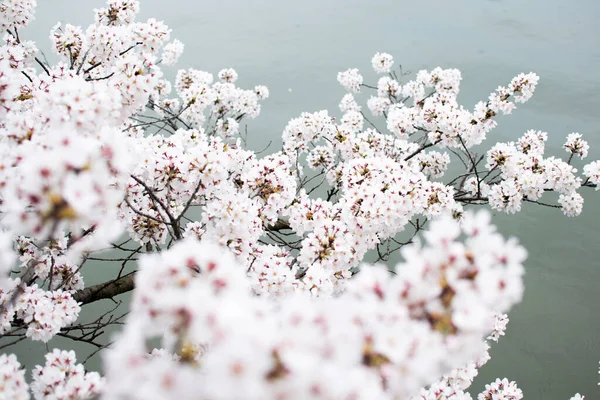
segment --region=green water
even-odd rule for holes
[[[396,62],[413,71],[437,66],[458,68],[464,73],[460,102],[469,107],[520,72],[535,71],[541,78],[535,97],[512,114],[501,119],[490,140],[506,141],[515,139],[528,129],[535,128],[549,132],[548,153],[563,156],[562,144],[567,133],[581,132],[591,145],[589,160],[600,159],[599,113],[600,107],[600,23],[600,3],[596,0],[494,0],[430,1],[372,0],[306,0],[297,2],[269,0],[174,1],[142,0],[142,18],[153,17],[163,20],[173,28],[173,36],[183,41],[187,47],[179,65],[215,72],[224,67],[234,67],[240,75],[240,86],[264,84],[271,89],[271,98],[265,102],[261,117],[250,124],[251,148],[261,149],[272,140],[271,151],[279,147],[281,133],[287,121],[301,112],[327,108],[337,116],[337,105],[344,92],[336,81],[336,72],[352,67],[368,72],[372,55],[378,50],[394,54]],[[569,219],[556,210],[528,207],[516,217],[496,216],[495,220],[505,234],[518,235],[529,251],[524,302],[513,310],[507,336],[492,349],[492,360],[481,371],[473,387],[475,394],[497,376],[518,381],[527,399],[567,399],[578,391],[591,400],[600,398],[597,369],[600,358],[600,295],[597,290],[600,276],[597,254],[599,248],[600,194],[589,190],[584,195],[586,202],[583,214],[575,219]],[[39,48],[48,49],[48,32],[56,21],[87,25],[93,19],[92,8],[102,6],[103,1],[52,0],[40,2],[36,24],[23,33],[37,40]],[[18,348],[20,358],[28,364],[40,362],[41,344]],[[102,265],[97,271],[87,271],[87,282],[93,283],[110,274]]]

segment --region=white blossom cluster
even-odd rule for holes
[[[374,70],[378,73],[389,73],[394,63],[393,56],[387,53],[376,53],[372,59],[372,66]]]
[[[164,65],[171,66],[176,64],[178,60],[183,53],[184,49],[184,44],[177,39],[176,39],[164,46],[163,54],[161,59]]]
[[[59,22],[52,28],[50,36],[53,45],[53,49],[58,55],[63,57],[64,59],[73,60],[73,62],[82,62],[84,48],[87,48],[87,39],[81,27],[67,24],[63,27],[61,23]]]
[[[583,207],[583,198],[576,190],[582,186],[582,179],[576,176],[577,169],[569,163],[554,157],[544,157],[544,143],[547,139],[547,134],[543,132],[528,131],[518,142],[500,143],[495,145],[488,151],[486,167],[491,170],[496,170],[501,173],[501,180],[495,184],[491,185],[478,181],[472,177],[466,190],[475,196],[479,195],[488,196],[490,204],[493,208],[508,213],[520,212],[523,201],[538,201],[546,191],[555,191],[559,193],[559,203],[564,214],[571,217],[579,215]],[[587,155],[587,143],[581,139],[580,135],[570,134],[566,147],[571,146],[574,154],[584,150]],[[584,172],[594,182],[592,171],[593,163],[584,167]]]
[[[309,148],[309,144],[317,141],[324,137],[328,137],[333,135],[334,128],[333,119],[329,116],[327,110],[314,113],[304,113],[299,117],[290,120],[284,130],[282,137],[284,144],[284,151],[295,161],[299,152],[306,152]]]
[[[508,314],[495,314],[494,330],[487,339],[497,342],[501,336],[504,336],[505,334],[506,327],[508,323]]]
[[[56,349],[49,353],[45,356],[46,362],[44,366],[38,366],[32,371],[33,379],[31,386],[31,390],[36,400],[67,399],[91,399],[101,393],[104,385],[104,381],[97,372],[86,372],[82,364],[77,364],[76,356],[74,351],[67,351]]]
[[[9,61],[3,58],[0,62],[0,117],[6,117],[7,114],[15,105],[14,99],[19,95],[19,87],[17,78],[17,73],[11,69]]]
[[[465,391],[472,385],[475,378],[478,374],[478,369],[487,363],[491,358],[489,352],[490,346],[486,340],[483,350],[477,359],[457,368],[446,374],[438,381],[430,385],[426,388],[422,388],[418,396],[413,396],[410,400],[472,400],[471,394]],[[508,318],[506,314],[496,314],[494,320],[494,330],[486,339],[497,342],[500,336],[504,336]]]
[[[108,0],[106,8],[96,9],[94,10],[95,14],[95,20],[97,24],[108,25],[106,26],[125,25],[133,22],[136,14],[140,12],[140,2],[137,0]]]
[[[446,153],[442,153],[435,151],[431,151],[426,153],[422,153],[418,155],[418,160],[424,174],[433,178],[439,178],[443,176],[447,169],[450,162],[450,156]]]
[[[23,322],[27,328],[26,336],[37,341],[47,342],[63,328],[75,322],[79,315],[81,308],[77,302],[72,298],[71,294],[60,289],[53,291],[46,291],[35,285],[24,287],[24,292],[20,295],[15,305],[11,305],[8,299],[11,295],[10,291],[0,291],[0,303],[5,307],[2,317],[2,334],[11,329],[12,318],[17,318]],[[17,280],[14,284],[20,284]]]
[[[296,196],[296,180],[293,174],[293,170],[290,159],[287,155],[281,153],[277,153],[266,157],[251,164],[246,172],[242,175],[244,182],[244,189],[248,190],[250,197],[258,200],[260,207],[259,212],[262,219],[268,222],[273,223],[282,212],[286,208],[292,203]]]
[[[187,131],[181,130],[169,137],[155,135],[149,136],[139,142],[137,152],[140,161],[132,171],[137,180],[131,178],[127,186],[127,200],[121,204],[120,212],[122,220],[133,238],[140,243],[151,241],[160,244],[165,241],[171,216],[176,217],[184,210],[191,196],[212,199],[215,192],[219,190],[219,184],[227,178],[229,163],[227,153],[223,151],[224,143],[218,138],[208,138],[202,131],[194,130]],[[149,189],[156,193],[153,199],[144,194]]]
[[[567,136],[567,140],[563,147],[564,147],[566,151],[574,155],[578,155],[581,159],[585,158],[588,154],[589,148],[587,141],[583,140],[581,134],[577,133],[572,133]]]
[[[122,203],[130,165],[126,138],[119,128],[131,113],[147,103],[161,74],[153,65],[153,59],[168,38],[168,29],[153,19],[146,23],[132,23],[139,8],[139,2],[111,1],[107,9],[98,10],[96,23],[87,30],[68,24],[54,26],[50,36],[54,49],[63,61],[55,66],[46,65],[39,72],[31,68],[36,50],[34,43],[20,40],[17,30],[32,19],[36,1],[7,1],[0,4],[0,20],[5,32],[0,53],[0,87],[1,107],[0,142],[3,154],[0,192],[3,228],[9,229],[5,236],[15,242],[21,259],[17,265],[9,246],[2,251],[2,279],[0,285],[0,302],[2,306],[2,332],[22,332],[27,337],[45,342],[77,320],[81,308],[72,295],[84,287],[77,261],[86,252],[106,245],[121,232],[116,209]],[[32,389],[35,398],[86,398],[97,394],[100,387],[97,383],[84,381],[83,367],[79,365],[70,372],[64,369],[57,354],[53,369],[40,370]],[[22,393],[27,387],[21,384],[21,391],[3,384],[2,396],[9,398],[30,398]],[[61,383],[56,378],[66,373],[78,378]],[[7,278],[8,271],[17,267],[21,277]],[[74,355],[64,355],[66,363],[75,362]]]
[[[426,388],[422,388],[420,394],[412,397],[411,400],[428,400],[432,399],[439,400],[472,400],[470,393],[465,391],[472,385],[475,378],[478,374],[478,370],[489,361],[490,356],[488,351],[490,347],[487,342],[484,342],[484,348],[480,356],[474,361],[468,363],[461,367],[456,368],[446,374],[438,381],[430,385]]]
[[[253,90],[246,90],[239,88],[234,85],[238,75],[236,71],[230,68],[219,71],[219,81],[215,82],[212,74],[194,69],[182,70],[178,71],[175,83],[175,88],[180,99],[165,99],[167,105],[172,104],[176,106],[163,107],[158,110],[166,111],[171,115],[176,115],[184,121],[190,127],[197,128],[208,122],[213,122],[217,125],[222,136],[229,137],[239,133],[238,123],[243,117],[256,118],[260,113],[261,108],[260,101],[268,97],[268,90],[262,86],[258,86]],[[210,113],[209,121],[204,113]]]
[[[538,78],[534,73],[520,75],[512,81],[508,87],[499,87],[495,93],[491,94],[488,101],[478,103],[472,113],[458,105],[456,98],[462,77],[457,69],[442,69],[438,67],[430,72],[423,70],[418,73],[416,79],[401,85],[393,74],[379,79],[377,96],[372,96],[367,103],[373,115],[386,115],[388,129],[402,139],[406,139],[411,135],[419,131],[427,132],[430,141],[441,146],[469,148],[482,142],[490,130],[496,126],[494,118],[500,111],[508,115],[514,108],[514,104],[508,100],[512,97],[518,102],[524,102],[530,98],[537,84]],[[338,80],[349,92],[356,92],[362,80],[357,70],[350,70],[338,75]],[[376,72],[389,72],[391,59],[384,54],[377,54],[373,60],[373,66]],[[413,98],[413,107],[406,106],[406,100]]]
[[[338,82],[347,90],[354,93],[358,93],[360,90],[360,86],[363,82],[363,78],[356,67],[343,72],[338,73],[337,78]]]
[[[501,380],[499,378],[494,382],[485,386],[485,391],[478,395],[478,400],[491,400],[498,399],[515,400],[519,400],[523,399],[523,394],[522,390],[517,387],[516,382],[510,381],[505,378]]]
[[[3,0],[0,4],[0,27],[4,33],[4,31],[27,26],[34,18],[35,10],[37,6],[37,0]]]
[[[6,355],[8,354],[0,354],[0,373],[2,377],[2,389],[0,392],[5,399],[24,400],[30,399],[29,388],[25,379],[25,370],[21,369],[21,365],[14,354]]]
[[[243,394],[246,398],[306,398],[312,396],[374,398],[385,394],[397,397],[407,396],[446,370],[479,355],[482,343],[472,339],[489,331],[492,309],[498,307],[504,312],[521,299],[524,251],[515,241],[503,239],[489,223],[489,214],[467,214],[462,226],[448,217],[433,222],[433,229],[425,235],[426,246],[413,245],[404,249],[405,263],[396,266],[396,276],[381,266],[363,266],[355,278],[347,282],[338,296],[321,295],[319,302],[303,295],[279,297],[276,304],[254,295],[251,282],[229,254],[196,238],[187,238],[163,253],[142,257],[129,323],[115,347],[107,356],[109,385],[106,390],[107,398],[236,398]],[[162,348],[178,357],[147,357],[143,342],[155,337],[162,338]],[[270,257],[278,257],[285,271],[285,254],[270,253]],[[208,342],[198,362],[197,346]],[[348,372],[354,377],[351,383],[346,380]],[[482,299],[473,307],[473,298]],[[420,368],[407,368],[417,362]],[[313,374],[315,367],[324,373]],[[405,334],[397,336],[398,328]]]
[[[8,33],[3,34],[3,44],[0,48],[0,59],[7,61],[12,69],[18,71],[22,71],[26,73],[30,76],[34,74],[33,64],[35,59],[35,56],[38,51],[34,41],[24,40],[23,41]]]
[[[584,174],[588,179],[588,180],[594,184],[596,188],[595,190],[600,190],[600,161],[595,161],[591,163],[586,165],[583,170]]]
[[[6,215],[5,222],[14,225],[18,233],[41,239],[52,237],[60,232],[78,232],[83,228],[110,224],[111,228],[115,225],[111,222],[116,216],[116,207],[122,200],[122,189],[110,183],[121,180],[123,148],[119,148],[117,143],[107,140],[105,144],[100,140],[79,135],[75,130],[65,128],[51,130],[16,147],[13,154],[15,167],[5,171],[7,183],[2,192],[3,202],[2,207]],[[101,133],[113,138],[113,132],[104,129]]]

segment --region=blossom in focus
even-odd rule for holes
[[[587,141],[583,140],[581,134],[577,133],[570,133],[567,137],[567,141],[563,146],[567,152],[577,155],[583,159],[587,156],[589,150],[589,146]]]
[[[494,382],[485,386],[485,391],[484,391],[478,395],[478,400],[494,400],[498,399],[513,400],[518,400],[523,399],[523,392],[517,387],[516,383],[512,381],[508,381],[505,377],[503,380],[498,379]]]
[[[44,366],[36,366],[32,372],[33,380],[31,384],[31,389],[36,400],[49,400],[58,398],[71,399],[78,399],[82,400],[93,399],[101,393],[104,385],[104,381],[97,372],[86,372],[82,364],[77,364],[76,356],[74,351],[67,351],[56,349],[49,353],[45,356],[46,362]]]
[[[165,65],[170,66],[175,65],[182,54],[184,50],[184,45],[180,40],[175,39],[170,43],[166,45],[163,50],[162,60]]]
[[[337,78],[338,82],[348,91],[354,93],[358,93],[360,90],[360,86],[363,81],[363,77],[359,73],[358,69],[354,68],[355,69],[348,69],[347,71],[338,73]]]
[[[372,65],[375,72],[380,73],[389,73],[393,65],[393,58],[390,54],[386,53],[376,53],[372,59]]]

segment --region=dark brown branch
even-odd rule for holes
[[[480,201],[484,203],[477,203],[480,204],[487,204],[488,202],[489,201],[487,197],[479,197],[481,196],[473,197],[463,197],[455,196],[454,200],[458,202],[466,203],[471,204],[474,202],[478,202]]]
[[[28,79],[30,83],[33,83],[33,80],[32,79],[26,72],[22,71],[20,72]]]
[[[439,139],[432,143],[426,144],[422,146],[418,149],[416,150],[404,159],[404,161],[408,161],[409,160],[426,149],[436,145],[440,143],[441,141],[441,139]]]
[[[87,339],[81,336],[76,336],[60,332],[56,335],[63,337],[76,341],[87,343],[96,347],[97,348],[104,348],[107,346],[106,345],[95,342],[94,339]],[[98,335],[105,333],[103,332],[105,331],[100,331]]]
[[[99,81],[108,79],[114,76],[114,72],[112,73],[110,73],[110,74],[103,77],[97,78],[86,78],[86,81]]]
[[[28,338],[24,335],[11,342],[4,344],[0,346],[0,350],[11,346],[16,344]]]
[[[132,273],[119,279],[81,289],[74,294],[73,297],[76,301],[83,304],[87,304],[104,299],[110,299],[116,296],[130,291],[134,289],[135,285],[134,283],[135,273]]]
[[[530,200],[526,198],[522,199],[526,202],[534,203],[540,205],[553,208],[563,208],[559,205],[555,205],[541,202],[540,201]]]
[[[51,76],[49,69],[46,66],[39,58],[35,57],[35,60],[42,68],[48,76]]]
[[[597,185],[587,181],[589,181],[589,177],[583,185],[582,183],[582,187],[587,187],[596,188],[597,186]]]
[[[268,231],[278,231],[287,229],[291,229],[289,222],[286,221],[282,219],[278,219],[273,225],[269,225],[267,228]]]

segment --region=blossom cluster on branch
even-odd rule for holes
[[[14,354],[0,355],[0,397],[15,399],[264,399],[472,399],[467,391],[481,366],[489,360],[489,344],[504,335],[510,308],[522,300],[525,250],[514,238],[505,239],[492,224],[489,211],[473,209],[481,205],[510,214],[520,211],[524,202],[561,209],[568,216],[580,215],[583,206],[582,187],[600,187],[600,160],[584,165],[581,178],[572,163],[589,155],[589,145],[578,132],[567,135],[567,160],[545,155],[547,133],[530,130],[515,142],[492,143],[485,154],[476,153],[486,142],[499,114],[508,114],[532,97],[539,79],[534,73],[520,74],[469,110],[457,102],[462,76],[457,69],[422,70],[410,81],[387,52],[374,55],[372,69],[382,76],[374,87],[367,84],[357,68],[338,73],[338,81],[348,92],[338,105],[343,116],[335,118],[326,111],[306,112],[288,122],[282,131],[283,148],[266,156],[249,150],[243,123],[258,116],[270,90],[261,85],[248,89],[237,87],[238,72],[226,67],[215,75],[192,68],[177,71],[174,83],[164,78],[163,67],[176,64],[185,47],[161,20],[138,21],[139,0],[108,0],[88,28],[58,23],[50,31],[50,42],[59,61],[53,65],[41,60],[34,42],[22,40],[18,31],[34,18],[36,0],[4,0],[0,2],[0,23],[3,29],[0,63],[0,331],[5,348],[27,338],[48,343],[55,335],[95,346],[104,359],[103,375],[85,370],[73,351],[55,349],[32,372],[30,383]],[[118,316],[119,303],[92,322],[77,322],[86,305],[134,290],[130,313]],[[121,263],[120,271],[109,281],[86,287],[83,272],[89,260]],[[505,378],[488,384],[477,400],[524,398],[516,383]],[[110,347],[103,339],[103,329],[112,325],[122,327]],[[539,201],[546,192],[558,192],[557,204]],[[374,91],[366,103],[369,116],[357,99],[366,90]],[[395,253],[403,257],[400,263],[385,265]],[[369,254],[378,258],[374,266],[364,262]]]

